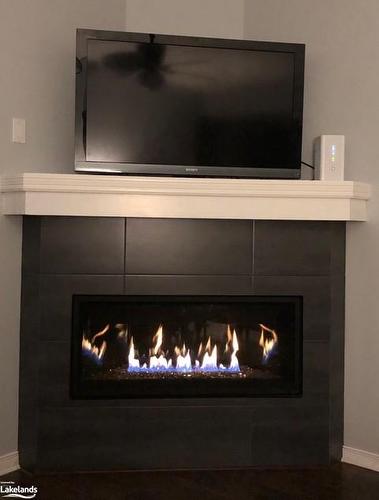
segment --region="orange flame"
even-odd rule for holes
[[[202,341],[199,346],[198,353],[198,359],[201,355],[203,350],[203,346]]]
[[[233,329],[232,342],[232,346],[233,350],[231,356],[230,368],[235,370],[239,370],[239,364],[238,359],[236,355],[239,349],[239,345],[237,337],[236,331],[237,330]]]
[[[237,336],[235,328],[233,331],[232,343],[233,351],[236,352],[239,350],[239,346]]]
[[[258,324],[261,328],[261,333],[259,343],[260,347],[262,347],[263,351],[263,360],[265,361],[268,359],[274,348],[278,342],[278,336],[275,331],[269,328],[262,324]]]
[[[109,331],[110,327],[110,324],[107,324],[102,330],[93,336],[91,343],[93,344],[96,338],[105,334]]]
[[[100,347],[100,348],[94,345],[87,339],[86,339],[83,334],[82,341],[82,350],[93,355],[96,360],[101,361],[104,356],[106,349],[107,345],[106,341],[103,341]]]
[[[224,351],[225,353],[229,352],[230,348],[230,346],[231,342],[232,344],[233,338],[231,331],[230,325],[228,323],[227,328],[227,341],[225,345],[225,349]]]
[[[208,352],[208,355],[211,351],[211,340],[209,335],[208,340],[205,347],[206,352]]]
[[[156,333],[153,338],[153,342],[155,342],[155,346],[153,347],[153,351],[154,355],[157,355],[162,345],[163,341],[163,325],[160,325],[158,328]]]

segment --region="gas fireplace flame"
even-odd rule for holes
[[[205,352],[201,366],[201,370],[204,371],[216,371],[218,370],[217,361],[217,346],[215,345],[212,350],[210,355],[207,349],[206,352]]]
[[[237,336],[235,329],[233,330],[232,343],[232,348],[233,350],[231,354],[231,359],[230,368],[236,371],[239,371],[239,366],[238,359],[236,355],[239,349],[239,346]]]
[[[239,372],[240,370],[237,354],[239,347],[236,330],[232,333],[229,324],[227,330],[227,338],[225,352],[230,352],[230,362],[227,367],[218,362],[218,350],[216,344],[212,345],[212,340],[209,335],[205,348],[201,342],[196,355],[184,344],[180,346],[175,346],[172,358],[162,351],[162,347],[164,338],[163,333],[163,325],[160,325],[152,340],[153,347],[149,349],[149,357],[148,362],[141,365],[139,357],[135,347],[133,337],[131,337],[129,345],[128,364],[128,372],[153,372],[162,371],[191,373],[192,372],[220,372],[224,371]]]
[[[96,364],[100,366],[103,362],[104,355],[106,351],[107,345],[107,341],[103,340],[99,347],[95,345],[94,341],[109,331],[110,325],[107,325],[105,328],[92,337],[92,341],[88,340],[83,334],[82,341],[82,351],[83,355],[92,360]]]
[[[131,368],[139,368],[140,364],[138,359],[136,359],[135,354],[136,356],[134,345],[133,337],[131,337],[130,344],[128,360],[130,369]]]
[[[153,347],[153,351],[154,355],[157,355],[162,345],[163,341],[163,327],[164,326],[160,325],[156,333],[153,338],[153,342],[155,342],[155,346]]]
[[[262,359],[263,363],[266,363],[275,350],[278,343],[278,336],[276,332],[262,324],[259,325],[261,329],[261,333],[260,337],[259,344],[263,351],[262,354]]]
[[[109,330],[110,328],[110,324],[107,324],[102,330],[95,334],[92,338],[91,343],[94,344],[95,339],[106,334]]]
[[[120,339],[122,339],[126,340],[128,336],[128,331],[126,325],[121,323],[117,323],[115,326],[115,328],[118,332],[117,337]]]
[[[200,343],[198,351],[198,357],[199,359],[203,351],[203,345],[204,344]]]
[[[209,354],[211,353],[211,340],[209,336],[208,339],[208,340],[205,347],[205,351]]]

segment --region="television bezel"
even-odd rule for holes
[[[178,36],[159,34],[128,32],[120,32],[84,29],[78,29],[76,39],[76,58],[77,63],[76,80],[75,113],[75,171],[84,173],[125,174],[140,175],[202,177],[270,178],[296,179],[300,178],[301,170],[301,160],[303,113],[304,75],[305,44],[198,37]],[[95,162],[86,160],[85,138],[86,130],[82,120],[86,110],[86,91],[87,71],[85,62],[87,57],[87,40],[126,41],[140,43],[151,43],[152,38],[156,44],[177,45],[262,51],[294,53],[294,82],[293,111],[298,141],[297,161],[293,167],[278,168],[256,167],[250,167],[186,165],[173,165],[124,162],[120,163],[108,162]]]

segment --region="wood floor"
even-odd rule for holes
[[[38,487],[37,500],[196,500],[294,500],[379,500],[379,473],[345,464],[336,464],[329,467],[307,469],[267,470],[199,471],[151,472],[85,473],[71,474],[32,475],[19,471],[1,477],[0,481],[13,481],[17,484],[26,486],[34,485]]]

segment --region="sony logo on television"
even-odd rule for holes
[[[185,169],[187,173],[188,172],[198,172],[198,168],[196,168],[190,167],[192,168],[187,168]]]

